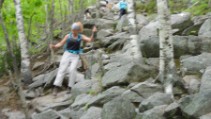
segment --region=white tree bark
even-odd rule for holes
[[[21,8],[20,4],[20,0],[14,0],[16,11],[16,19],[18,31],[19,41],[20,41],[21,53],[21,74],[23,78],[23,80],[26,84],[30,84],[32,81],[32,75],[30,65],[30,58],[27,45],[28,44],[27,41],[25,34],[24,28],[24,24]]]
[[[162,82],[164,82],[165,92],[165,93],[170,94],[173,98],[173,79],[176,74],[174,59],[173,44],[173,39],[171,31],[172,31],[171,25],[170,22],[170,12],[168,8],[168,5],[167,0],[157,0],[157,4],[159,20],[160,24],[159,34],[160,44],[160,62],[159,77]]]
[[[1,12],[0,14],[0,23],[2,27],[5,39],[7,46],[7,51],[9,52],[10,56],[10,57],[12,60],[13,67],[14,73],[14,75],[12,75],[12,73],[10,69],[8,68],[8,64],[6,61],[6,65],[7,71],[9,75],[11,82],[12,83],[14,88],[17,88],[17,94],[19,97],[24,111],[26,119],[30,119],[30,114],[29,116],[28,108],[25,97],[23,91],[21,84],[21,82],[19,78],[18,77],[18,67],[16,58],[13,52],[12,47],[10,42],[8,33],[6,27],[2,18]],[[1,2],[0,5],[1,7]]]

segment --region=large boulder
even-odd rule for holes
[[[210,44],[211,44],[208,40],[202,41],[205,39],[195,36],[173,36],[174,54],[176,59],[183,55],[195,55],[199,54],[204,51],[209,51],[211,48],[209,47],[204,47],[207,46]],[[148,58],[151,57],[159,57],[159,37],[155,36],[157,37],[151,37],[147,39],[142,40],[140,45],[143,56]]]
[[[179,31],[180,32],[181,32],[185,29],[193,24],[192,20],[191,19],[191,14],[187,12],[182,12],[184,13],[175,14],[171,15],[171,24],[173,29],[178,29]]]
[[[59,114],[69,119],[70,118],[72,117],[72,113],[71,115],[72,110],[68,107],[68,108],[58,111]]]
[[[100,39],[100,43],[101,42],[103,46],[107,47],[118,41],[122,41],[129,40],[129,34],[128,34],[125,32],[120,32],[122,33],[117,33],[111,36],[107,37],[103,39]]]
[[[198,35],[201,36],[207,37],[211,37],[211,18],[209,19],[208,19],[204,22],[199,31]]]
[[[146,65],[142,65],[131,63],[130,63],[123,66],[113,69],[112,69],[105,73],[105,74],[102,80],[102,85],[105,87],[113,86],[116,85],[127,84],[131,82],[142,82],[151,77],[156,75],[156,71],[155,71],[154,67],[151,67]],[[116,75],[117,74],[119,75]]]
[[[211,74],[211,67],[208,67],[202,77],[201,85],[200,90],[198,94],[195,94],[193,98],[189,98],[189,101],[181,101],[181,106],[180,106],[184,114],[190,117],[194,117],[197,118],[201,116],[211,112],[211,99],[210,101],[211,95],[211,82],[210,78]],[[184,103],[185,102],[187,103]]]
[[[96,107],[90,107],[87,111],[80,119],[101,119],[101,116],[102,108]]]
[[[52,95],[48,95],[41,97],[36,98],[31,101],[31,105],[34,106],[32,107],[38,111],[42,112],[50,109],[60,110],[68,107],[73,103],[73,100],[71,100],[71,95],[66,94],[66,91],[62,92],[61,92],[57,94],[57,97],[55,97]]]
[[[183,30],[189,26],[191,26],[193,24],[191,20],[191,14],[189,13],[178,13],[180,14],[175,14],[171,15],[171,24],[173,28],[177,30],[176,34],[180,34]],[[146,39],[150,39],[148,38],[152,37],[158,36],[158,30],[160,26],[160,22],[159,24],[158,18],[155,18],[157,19],[150,22],[139,31],[139,36],[141,40]]]
[[[168,119],[172,119],[172,117],[178,117],[175,119],[182,119],[183,118],[181,114],[181,110],[179,108],[179,104],[176,102],[173,103],[169,105],[165,108],[164,116]]]
[[[128,90],[124,92],[124,94],[123,92],[121,96],[122,98],[130,100],[132,103],[139,103],[143,101],[145,99],[137,93],[133,91],[129,90]]]
[[[34,114],[32,117],[32,119],[59,119],[57,118],[64,119],[68,119],[64,117],[63,117],[57,112],[53,110],[50,110],[43,112],[39,114]]]
[[[110,62],[109,66],[117,66],[117,65],[119,66],[127,64],[132,62],[139,63],[137,64],[143,63],[143,59],[142,54],[140,50],[140,47],[138,41],[138,36],[136,35],[132,35],[128,37],[131,40],[127,40],[124,42],[122,42],[124,40],[120,40],[119,45],[121,41],[124,45],[121,51],[116,52],[110,55]],[[114,43],[110,46],[114,46],[112,45],[117,43]]]
[[[185,75],[187,76],[183,77],[183,79],[185,83],[186,88],[187,88],[189,93],[192,94],[197,93],[199,91],[200,81],[199,77],[195,75]]]
[[[100,19],[90,19],[86,20],[83,22],[84,26],[84,28],[89,28],[90,29],[95,25],[100,29],[113,29],[114,28],[116,23],[112,20]]]
[[[102,105],[110,101],[114,98],[121,95],[124,91],[125,93],[125,89],[115,86],[116,87],[113,87],[95,96],[90,100],[89,99],[88,106],[97,105]]]
[[[198,73],[201,71],[199,70],[204,70],[209,66],[211,66],[211,58],[210,60],[211,54],[209,53],[202,53],[201,55],[195,56],[190,57],[182,59],[181,61],[181,65],[182,69],[186,71],[188,73]]]
[[[211,87],[210,89],[211,85],[211,66],[209,66],[206,70],[202,77],[202,79],[200,87],[200,92],[199,93],[207,92],[211,92]]]
[[[128,100],[121,98],[115,98],[115,99],[105,104],[103,107],[102,115],[102,119],[132,119],[136,117],[135,106]]]
[[[153,95],[146,99],[142,101],[140,105],[139,104],[139,108],[140,112],[142,112],[152,108],[156,106],[164,105],[168,105],[172,103],[173,101],[170,95],[158,92],[158,93],[153,94]]]
[[[87,94],[82,94],[78,96],[77,96],[74,102],[71,106],[72,107],[78,109],[83,107],[84,106],[91,100],[92,96]]]
[[[207,15],[193,16],[192,21],[193,21],[193,25],[189,27],[188,27],[183,31],[182,35],[191,35],[189,34],[194,35],[198,35],[198,33],[200,29],[200,28],[205,21],[209,18],[211,18],[211,15],[208,15],[207,13]]]
[[[137,22],[138,28],[142,28],[143,26],[147,25],[149,21],[148,21],[147,17],[141,14],[137,14],[136,16],[136,20]]]
[[[211,112],[211,99],[210,101],[211,96],[211,92],[210,90],[208,91],[199,93],[195,95],[194,96],[193,98],[189,98],[188,101],[184,100],[185,101],[181,101],[181,105],[180,107],[183,113],[188,117],[192,117],[197,118],[210,112]]]
[[[161,106],[157,106],[143,113],[142,118],[140,119],[165,119],[165,117],[163,116],[165,108],[168,106],[166,105],[159,105]]]
[[[139,36],[140,40],[147,39],[149,39],[151,37],[158,36],[158,30],[160,23],[157,21],[151,21],[151,22],[142,28],[139,32]]]
[[[59,114],[68,119],[79,119],[84,115],[86,110],[83,108],[77,109],[70,107],[71,108],[67,108],[58,112]],[[48,117],[47,119],[49,119]]]
[[[30,89],[36,88],[44,85],[47,86],[48,85],[52,85],[55,78],[57,74],[58,70],[59,69],[55,69],[55,70],[49,72],[41,75],[34,78],[33,81],[36,81],[34,82],[28,86]]]
[[[97,34],[97,38],[98,40],[102,40],[109,36],[113,35],[112,30],[104,29],[102,29],[98,31]]]
[[[81,94],[83,94],[88,93],[91,89],[93,82],[90,80],[83,80],[83,81],[76,83],[72,88],[72,92],[71,90],[72,94],[73,99],[74,98]]]
[[[143,97],[143,98],[147,98],[151,96],[153,94],[157,92],[163,92],[162,86],[158,84],[154,84],[150,82],[146,81],[141,83],[140,83],[132,87],[131,90],[137,93]]]

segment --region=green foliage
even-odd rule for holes
[[[207,13],[211,11],[211,7],[209,7],[209,0],[168,0],[169,4],[169,7],[171,11],[171,13],[179,13],[185,11],[192,13],[194,15],[202,15]],[[150,0],[149,2],[145,3],[139,2],[141,1],[136,2],[136,9],[137,13],[143,13],[152,14],[157,12],[156,0]]]
[[[147,3],[143,3],[139,2],[136,3],[136,8],[135,8],[137,13],[146,13],[150,14],[155,13],[157,8],[156,9],[156,4],[155,0],[152,0]]]
[[[211,7],[208,5],[211,4],[210,2],[209,4],[209,0],[196,1],[196,0],[195,1],[195,5],[185,10],[188,12],[190,12],[194,15],[203,15],[209,13],[207,12],[211,12]]]

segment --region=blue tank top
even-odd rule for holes
[[[74,54],[80,54],[82,52],[80,46],[81,48],[81,36],[82,38],[81,34],[78,34],[77,40],[76,38],[73,38],[72,33],[70,33],[68,38],[64,47],[65,51],[67,51]]]

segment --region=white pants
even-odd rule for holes
[[[68,68],[69,78],[69,82],[68,86],[71,87],[74,85],[77,77],[76,76],[77,71],[76,73],[76,71],[77,65],[79,61],[79,55],[70,53],[66,51],[65,51],[60,62],[60,64],[59,68],[58,73],[54,82],[54,85],[57,86],[61,87],[64,79],[64,77],[67,71],[66,71]]]

